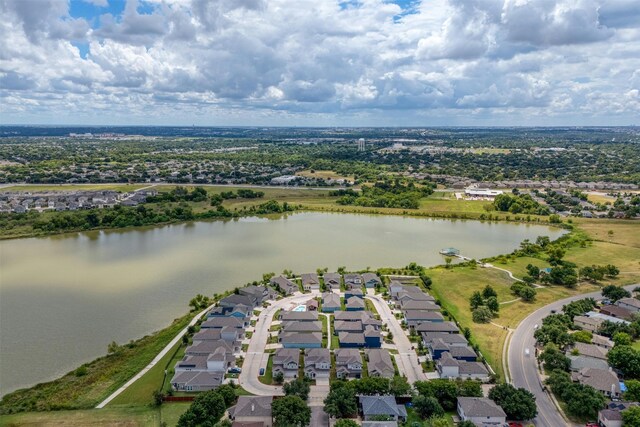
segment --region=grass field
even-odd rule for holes
[[[168,327],[156,333],[143,338],[135,342],[133,346],[124,345],[117,353],[94,360],[86,365],[86,374],[80,375],[71,372],[61,378],[50,382],[37,385],[31,388],[17,391],[4,396],[0,406],[0,413],[6,414],[19,411],[26,411],[56,409],[85,409],[92,408],[123,384],[150,362],[176,335],[191,319],[193,315],[189,314],[176,320]]]
[[[0,192],[27,192],[25,191],[34,192],[63,191],[94,191],[111,190],[121,192],[130,192],[140,188],[149,186],[150,184],[120,184],[78,184],[46,185],[19,185],[3,187],[0,187]]]
[[[353,175],[345,176],[340,175],[333,171],[327,170],[317,170],[313,171],[309,170],[304,170],[296,173],[296,175],[306,177],[312,178],[329,179],[335,180],[340,179],[346,179],[351,181],[355,180]]]
[[[38,412],[32,412],[0,416],[0,426],[6,427],[13,426],[21,426],[56,427],[61,425],[73,427],[93,427],[114,426],[127,427],[131,426],[150,427],[156,427],[160,425],[160,410],[148,407],[138,407],[94,409],[85,410]],[[167,419],[177,419],[174,415],[175,410],[170,410]]]
[[[558,287],[554,287],[539,289],[536,301],[529,303],[516,301],[505,304],[501,304],[499,316],[492,321],[499,326],[491,324],[479,324],[472,321],[469,306],[469,299],[474,291],[482,291],[486,285],[491,285],[498,295],[498,302],[503,303],[516,299],[509,289],[513,281],[503,272],[492,269],[457,267],[450,269],[441,267],[428,270],[427,275],[433,279],[432,291],[441,302],[442,306],[457,319],[460,324],[471,329],[474,342],[478,344],[483,355],[487,361],[502,378],[502,352],[507,333],[501,326],[507,326],[513,328],[530,313],[536,309],[556,300],[580,293],[591,292],[599,288],[592,285],[582,285],[574,290]]]

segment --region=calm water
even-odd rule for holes
[[[402,266],[414,261],[427,266],[443,263],[438,249],[451,246],[461,249],[463,254],[476,258],[510,252],[524,239],[545,235],[555,238],[562,232],[548,227],[364,215],[317,213],[300,213],[276,220],[250,218],[229,222],[208,222],[120,232],[90,232],[56,237],[7,241],[0,242],[0,391],[4,394],[15,389],[54,378],[106,352],[108,343],[114,340],[123,343],[161,328],[187,311],[189,299],[197,293],[213,294],[260,278],[263,272],[280,272],[286,268],[299,273],[326,266],[333,270],[343,265],[350,269],[385,266]]]

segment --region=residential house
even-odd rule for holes
[[[329,378],[331,367],[331,353],[329,349],[325,348],[313,348],[305,350],[304,365],[304,372],[306,377],[311,379],[320,378]]]
[[[365,303],[363,298],[360,298],[353,296],[346,301],[345,309],[348,311],[363,311],[365,308]]]
[[[288,348],[277,348],[272,357],[272,374],[274,377],[277,373],[282,372],[285,378],[297,378],[299,365],[300,352],[298,349]]]
[[[362,427],[398,427],[398,422],[396,421],[365,421],[362,423]]]
[[[322,347],[322,333],[315,332],[313,333],[287,332],[281,334],[279,338],[279,342],[283,345],[284,348],[318,348]]]
[[[325,287],[329,290],[340,289],[342,280],[342,276],[340,274],[336,273],[325,273],[323,276],[324,284],[325,282]]]
[[[339,348],[334,351],[336,366],[336,376],[339,378],[361,378],[362,374],[363,365],[360,351],[354,348]]]
[[[433,332],[456,333],[455,334],[459,333],[458,327],[452,322],[446,321],[448,322],[424,322],[416,325],[414,329],[419,333],[428,332],[430,333]]]
[[[212,390],[221,385],[224,378],[224,373],[217,372],[197,371],[180,371],[175,373],[175,374],[171,381],[171,384],[174,390],[178,391],[193,392],[198,392]]]
[[[578,354],[588,357],[596,358],[600,359],[607,360],[608,349],[597,346],[593,344],[589,344],[578,342],[576,342],[573,347],[574,350],[577,350]],[[574,352],[570,351],[570,354]]]
[[[406,310],[403,312],[406,323],[410,327],[414,327],[422,323],[428,322],[444,323],[444,318],[441,313],[437,311],[421,310]]]
[[[251,312],[258,304],[258,303],[255,297],[251,296],[236,294],[232,294],[223,298],[219,301],[218,305],[224,307],[234,307],[238,305],[242,305],[247,307]]]
[[[273,396],[240,396],[235,406],[228,409],[229,419],[234,421],[234,423],[260,423],[258,425],[265,427],[272,427],[273,424],[271,406],[273,401]]]
[[[574,372],[578,372],[586,368],[604,369],[605,370],[609,368],[609,366],[606,360],[583,356],[580,355],[578,356],[569,355],[568,357],[570,361],[570,370]]]
[[[367,272],[362,274],[362,280],[366,288],[374,288],[382,285],[382,283],[379,277],[374,273]]]
[[[246,306],[242,305],[237,305],[232,307],[224,306],[217,306],[213,308],[208,312],[207,316],[208,318],[217,317],[236,317],[248,321],[251,315],[251,313]]]
[[[407,417],[407,412],[404,406],[405,405],[397,404],[394,396],[389,395],[363,396],[359,396],[359,405],[361,409],[363,420],[367,421],[379,419],[381,417],[387,417],[394,421],[405,421]]]
[[[430,353],[433,360],[439,360],[443,353],[448,352],[454,359],[472,362],[476,361],[477,356],[474,350],[470,347],[466,345],[450,345],[440,338],[438,338],[431,341],[427,346],[427,348]]]
[[[633,320],[633,314],[635,313],[628,309],[621,306],[615,305],[607,305],[600,308],[600,313],[613,317],[629,321]]]
[[[320,289],[320,282],[317,273],[306,273],[301,275],[301,279],[303,290],[306,291],[318,292]]]
[[[293,321],[306,322],[304,321],[313,322],[318,321],[319,316],[317,312],[311,311],[303,311],[305,312],[297,311],[284,311],[280,313],[280,319],[282,322]]]
[[[219,348],[223,348],[227,352],[232,354],[237,346],[233,343],[227,342],[229,341],[220,340],[218,341],[194,341],[192,345],[188,346],[185,350],[185,355],[198,356],[207,356],[215,351]]]
[[[354,273],[349,273],[344,275],[344,281],[346,289],[359,288],[362,286],[362,278],[360,274]]]
[[[608,338],[604,336],[596,334],[592,334],[592,344],[606,349],[609,350],[613,348],[614,346],[614,342]]]
[[[628,297],[630,298],[623,298],[616,302],[616,305],[620,307],[625,308],[634,313],[636,313],[640,312],[640,300],[632,297]]]
[[[629,324],[630,322],[626,320],[620,318],[607,315],[601,312],[591,311],[590,311],[585,314],[588,317],[601,319],[604,321],[609,321],[615,323],[620,323]]]
[[[341,332],[364,332],[364,327],[361,321],[349,321],[335,320],[333,327],[333,331],[334,335],[338,335]]]
[[[364,294],[361,288],[353,288],[353,289],[349,289],[345,291],[345,300],[347,300],[352,297],[364,298]]]
[[[270,278],[270,283],[273,288],[281,292],[285,295],[290,295],[294,293],[299,291],[298,285],[283,276],[279,276]]]
[[[425,303],[434,303],[434,300],[422,300],[404,299],[404,302],[400,305],[399,306],[400,309],[404,311],[411,310],[423,310],[425,306]]]
[[[476,425],[481,427],[488,426],[502,426],[506,425],[506,415],[502,408],[496,404],[493,400],[482,397],[458,397],[457,402],[457,412],[461,420],[466,421],[470,421]]]
[[[201,323],[201,329],[221,329],[225,327],[231,327],[236,328],[241,330],[241,337],[244,329],[250,324],[246,319],[242,319],[235,317],[213,317],[206,320]]]
[[[396,306],[401,308],[405,306],[408,301],[418,301],[422,303],[427,303],[431,310],[435,310],[434,306],[437,306],[433,297],[427,294],[422,292],[414,293],[409,293],[404,291],[399,293],[397,299]],[[421,308],[425,308],[423,304]]]
[[[598,419],[599,424],[604,427],[623,427],[621,412],[631,407],[640,405],[640,403],[636,402],[618,402],[608,402],[607,407],[599,412]]]
[[[266,286],[257,286],[252,285],[240,288],[239,289],[239,294],[248,296],[256,300],[256,305],[260,305],[264,302],[271,299],[275,299],[275,294],[273,290]]]
[[[473,379],[483,381],[487,381],[489,378],[489,372],[483,364],[478,362],[469,362],[461,360],[457,360],[452,357],[450,353],[444,352],[436,363],[436,368],[441,378],[456,379],[456,378],[467,379]]]
[[[435,340],[439,339],[446,344],[450,346],[468,346],[468,340],[461,334],[453,334],[441,332],[422,332],[421,335],[424,345],[427,347]]]
[[[364,352],[367,358],[367,369],[369,377],[377,377],[392,378],[395,374],[395,369],[388,350],[384,349],[368,349]]]
[[[358,348],[365,347],[366,343],[364,335],[362,332],[339,332],[338,335],[339,344],[340,348]]]
[[[306,310],[309,311],[317,311],[319,306],[319,305],[318,301],[314,298],[310,299],[305,303]]]
[[[572,380],[584,385],[588,385],[594,388],[610,398],[619,398],[621,393],[620,385],[620,381],[616,373],[611,369],[583,368],[581,371],[571,373]]]
[[[341,310],[341,302],[340,297],[338,294],[331,292],[327,292],[322,295],[322,311],[325,312],[330,312],[330,313]]]
[[[339,321],[355,322],[360,321],[364,327],[368,326],[373,326],[376,330],[380,328],[382,324],[380,320],[375,319],[371,313],[367,311],[343,311],[334,313],[334,318],[336,322]]]
[[[593,332],[597,332],[604,321],[603,319],[584,316],[575,316],[573,321],[576,326],[584,330],[587,330]]]
[[[320,321],[310,322],[290,321],[281,323],[281,333],[286,332],[304,332],[308,333],[317,332],[322,332],[322,324]]]

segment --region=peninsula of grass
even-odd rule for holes
[[[0,415],[29,411],[47,411],[67,409],[84,409],[93,408],[145,367],[189,322],[194,317],[191,313],[173,321],[169,327],[130,343],[121,346],[112,354],[98,358],[53,381],[39,384],[30,388],[18,390],[8,394],[0,402]]]

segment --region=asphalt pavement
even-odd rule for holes
[[[508,362],[511,382],[515,387],[527,389],[534,394],[538,408],[538,416],[533,421],[534,425],[540,427],[578,426],[565,420],[560,413],[549,395],[543,388],[538,371],[535,353],[535,340],[533,336],[535,325],[541,325],[543,318],[550,314],[552,310],[560,312],[564,304],[577,300],[587,298],[601,298],[601,292],[592,292],[594,293],[583,294],[557,301],[541,308],[531,314],[520,323],[513,333],[508,350]],[[636,285],[628,285],[625,289],[632,290]],[[526,355],[526,349],[529,349],[529,356]]]

